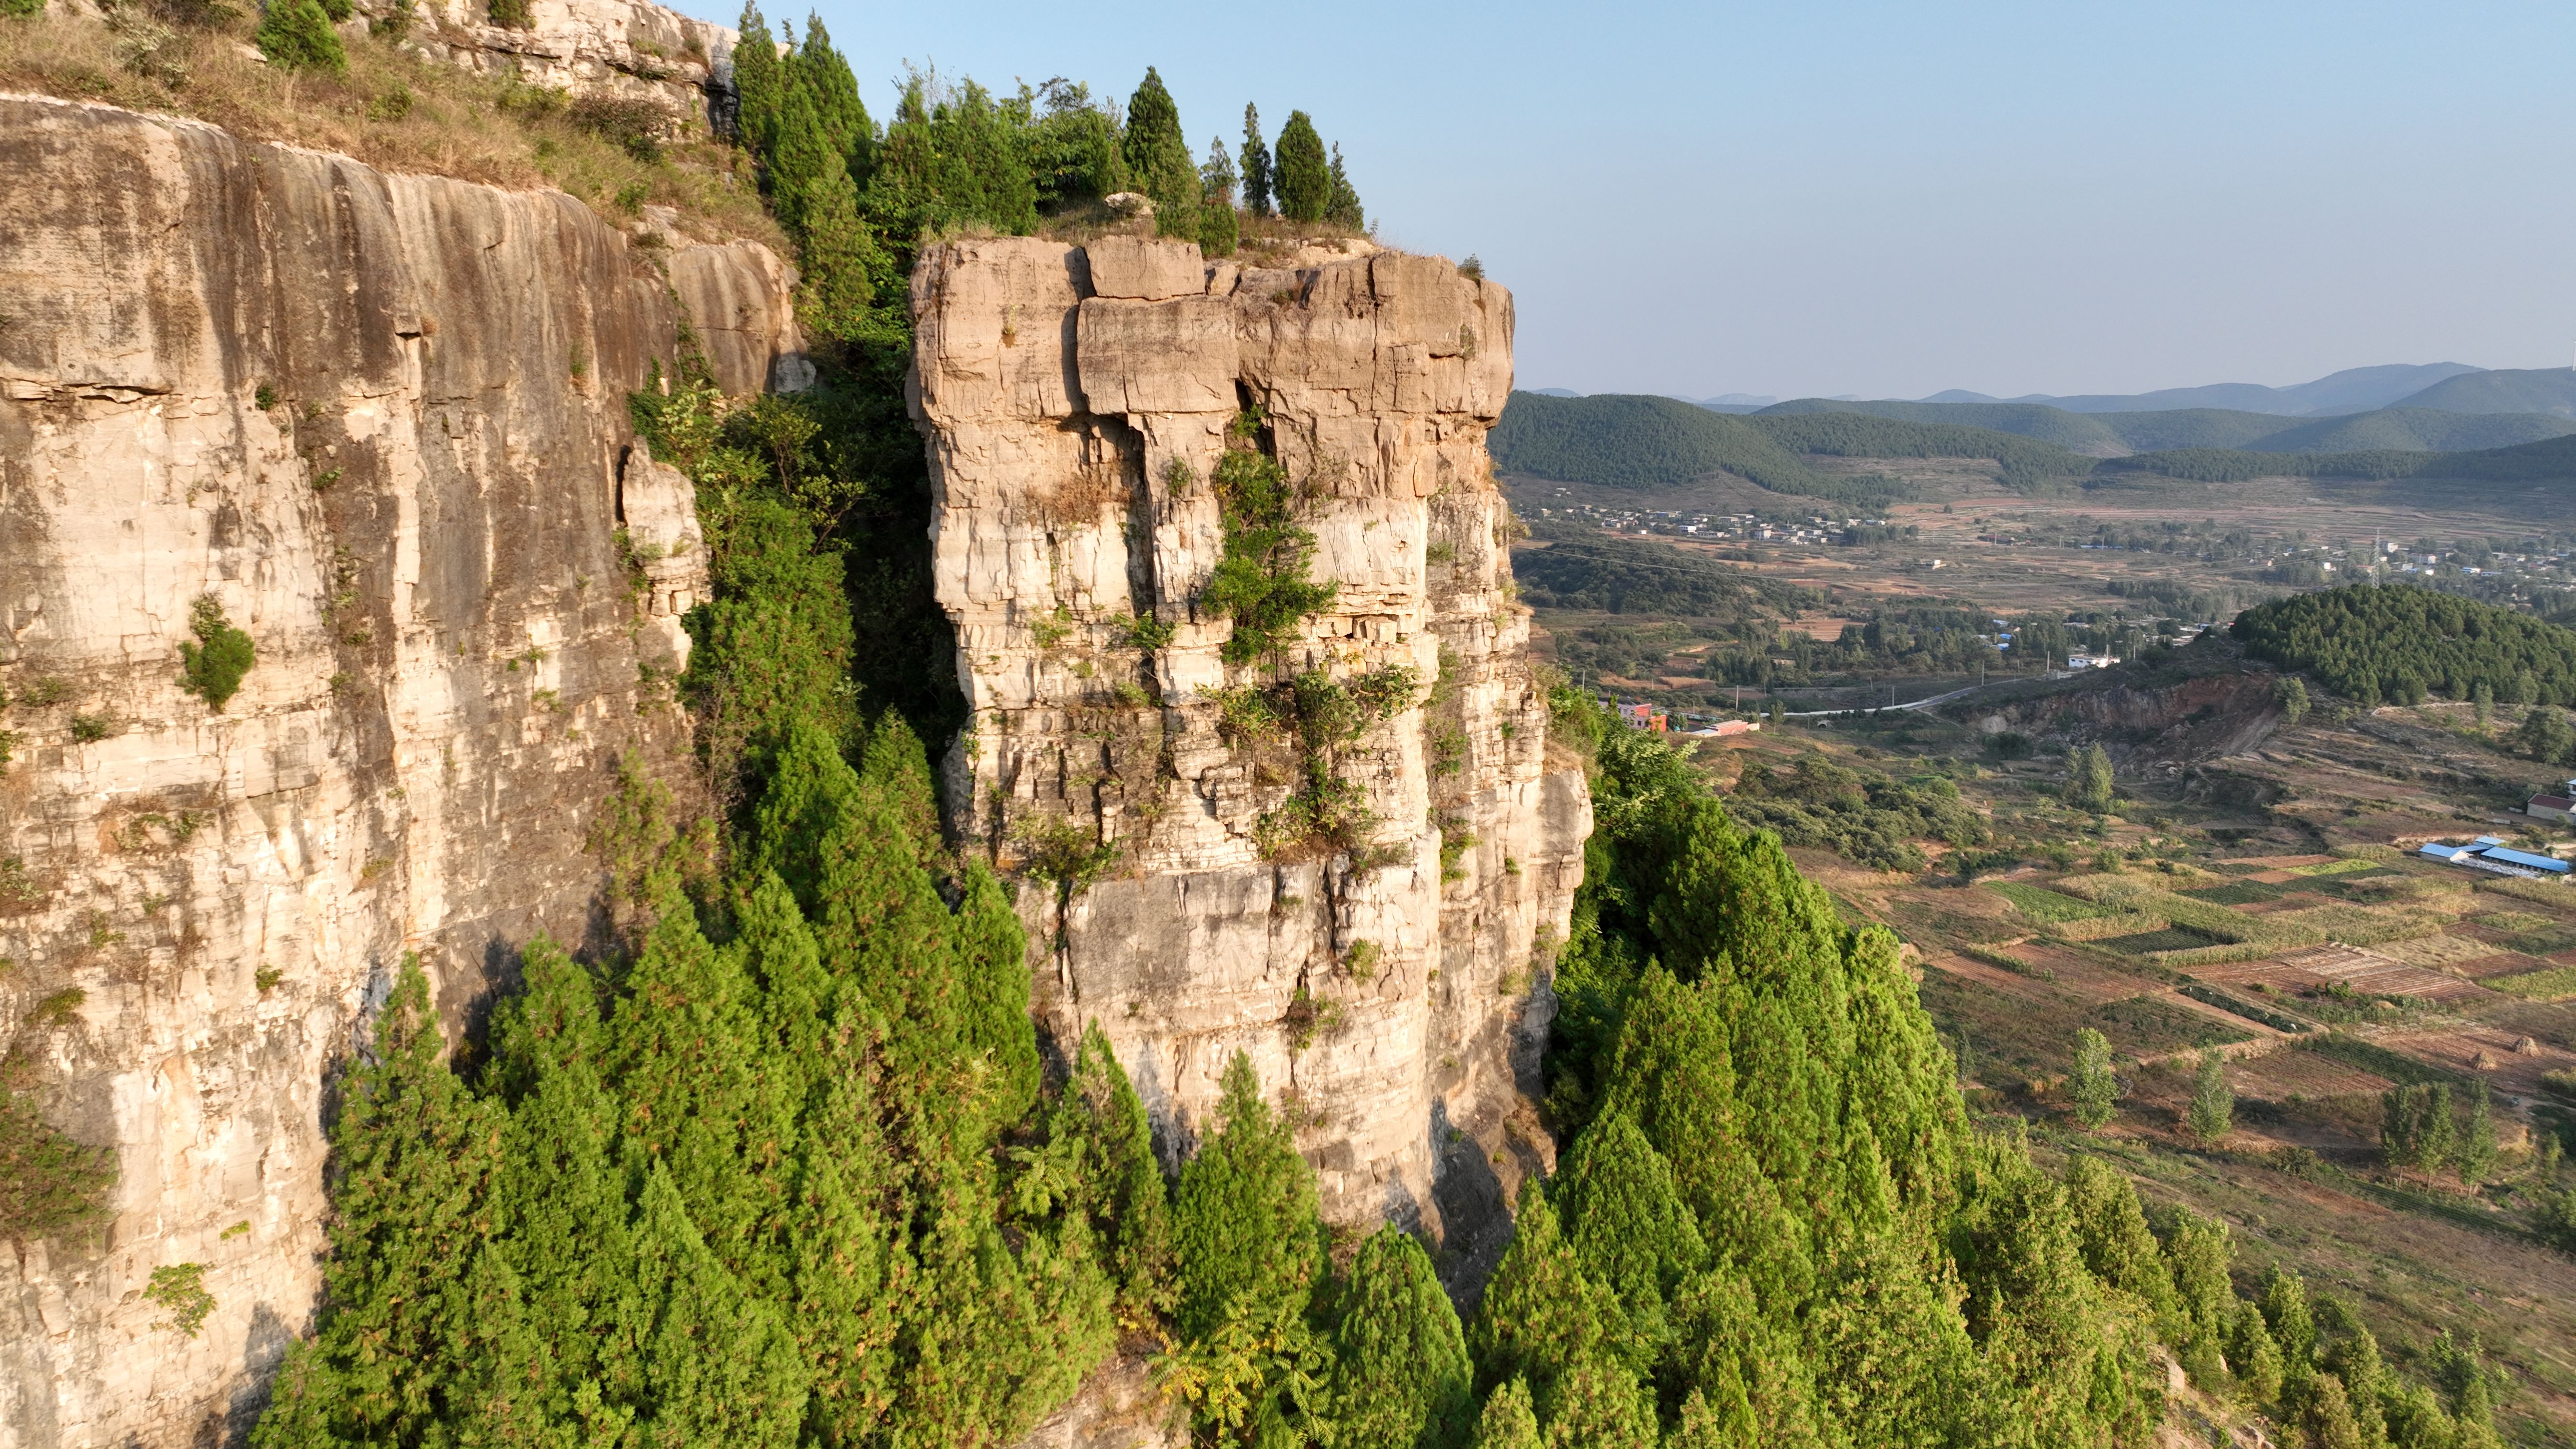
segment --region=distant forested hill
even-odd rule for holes
[[[1568,399],[1515,391],[1488,444],[1498,467],[1508,473],[1639,491],[1683,487],[1721,473],[1734,474],[1770,491],[1873,505],[1906,491],[1891,481],[1831,476],[1811,467],[1748,421],[1665,397],[1608,394]]]
[[[2027,492],[2090,473],[2095,460],[2063,447],[1988,428],[1902,420],[1850,412],[1754,415],[1745,421],[1786,449],[1803,454],[1869,458],[1961,458],[1990,460],[1999,464],[2002,481]]]
[[[2465,700],[2484,684],[2503,702],[2576,704],[2576,631],[2510,609],[2410,586],[2354,585],[2275,600],[2241,614],[2231,630],[2255,654],[2288,668],[2310,672],[2333,689],[2368,704],[2418,702],[2430,692]]]
[[[1832,414],[1866,415],[1924,424],[1967,426],[2015,434],[2094,456],[2187,449],[2223,449],[2267,452],[2466,451],[2517,445],[2576,433],[2576,420],[2543,412],[2468,412],[2409,406],[2309,420],[2291,420],[2276,415],[2211,408],[2095,414],[2078,413],[2047,405],[2019,403],[1840,402],[1805,398],[1765,408],[1757,417]]]
[[[2397,405],[2468,413],[2544,413],[2576,417],[2576,370],[2565,368],[2501,369],[2464,374],[2445,379],[2402,399]]]
[[[2242,447],[2269,452],[2333,453],[2388,450],[2463,452],[2512,447],[2576,434],[2576,419],[2539,412],[2472,413],[2405,406],[2314,421],[2272,433]]]
[[[2501,483],[2576,480],[2576,433],[2518,446],[2452,453],[2388,450],[2335,453],[2268,453],[2223,449],[2191,449],[2144,453],[2097,464],[2097,476],[2129,471],[2206,482],[2238,482],[2260,477],[2304,477],[2386,479],[2414,477]]]

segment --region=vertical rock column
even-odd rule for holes
[[[1544,1026],[1544,967],[1564,929],[1590,818],[1580,770],[1547,743],[1547,709],[1527,660],[1527,612],[1511,599],[1508,513],[1483,444],[1510,390],[1511,297],[1445,262],[1351,243],[1305,249],[1278,268],[1205,263],[1191,244],[1110,236],[1082,248],[1024,238],[953,241],[927,254],[915,276],[915,412],[931,444],[938,596],[954,622],[971,723],[947,758],[954,828],[1023,876],[1039,1011],[1066,1049],[1088,1024],[1107,1032],[1174,1150],[1201,1131],[1226,1061],[1240,1049],[1292,1106],[1332,1217],[1419,1223],[1474,1259],[1538,1136],[1507,1129],[1536,1064],[1521,1031]],[[1226,536],[1212,475],[1244,410],[1258,409],[1258,440],[1303,497],[1298,519],[1316,538],[1311,574],[1336,592],[1275,660],[1229,665],[1230,621],[1200,603]],[[1338,754],[1369,815],[1360,848],[1330,852],[1281,840],[1276,820],[1301,778],[1292,742],[1221,730],[1219,695],[1313,672],[1346,683],[1395,666],[1413,671],[1412,698]]]

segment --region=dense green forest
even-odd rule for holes
[[[2369,705],[2418,702],[2431,693],[2465,701],[2485,689],[2495,701],[2576,705],[2576,631],[2515,610],[2408,585],[2351,585],[2269,601],[2239,615],[2231,630],[2255,654],[2288,669],[2308,672],[2337,692]]]
[[[1860,507],[1876,507],[1909,491],[1885,478],[1829,476],[1805,463],[1746,420],[1662,397],[1619,395],[1564,399],[1515,391],[1488,442],[1498,469],[1507,473],[1636,490],[1679,488],[1727,472],[1774,492],[1829,499]]]
[[[1999,466],[1999,481],[2022,492],[2042,492],[2090,472],[2096,460],[2057,446],[1985,428],[1901,421],[1852,413],[1822,412],[1784,415],[1756,414],[1744,421],[1793,453],[1868,458],[1962,458],[1994,460]]]
[[[699,819],[631,769],[594,826],[612,944],[584,957],[539,938],[484,1038],[448,1053],[409,963],[334,1090],[326,1296],[314,1335],[294,1345],[250,1442],[262,1449],[328,1445],[988,1445],[1009,1442],[1124,1342],[1207,1443],[1452,1449],[1551,1446],[2145,1445],[2164,1407],[2160,1341],[2206,1386],[2262,1403],[2326,1444],[2373,1424],[2402,1449],[2486,1445],[2486,1386],[2472,1349],[2445,1345],[2440,1395],[2398,1379],[2349,1316],[2310,1311],[2295,1279],[2238,1297],[2222,1226],[2179,1212],[2150,1220],[2125,1178],[2083,1156],[2062,1182],[1970,1118],[1886,932],[1849,930],[1768,833],[1738,824],[1668,745],[1612,727],[1569,690],[1555,694],[1559,734],[1594,753],[1598,827],[1556,981],[1563,1008],[1546,1075],[1561,1168],[1523,1191],[1514,1242],[1463,1323],[1423,1246],[1400,1230],[1331,1231],[1273,1090],[1236,1057],[1220,1108],[1185,1161],[1159,1155],[1139,1100],[1097,1032],[1050,1060],[1029,1019],[1026,943],[1001,879],[943,839],[925,745],[955,724],[950,654],[924,584],[922,459],[901,411],[904,276],[924,227],[1021,227],[1122,177],[1200,203],[1186,233],[1221,248],[1226,193],[1172,159],[1179,123],[1152,73],[1120,115],[1063,86],[1037,106],[919,80],[879,131],[820,25],[744,81],[743,135],[799,248],[824,380],[798,398],[725,399],[688,356],[633,404],[640,434],[696,481],[716,596],[688,617],[696,645],[680,696],[696,716],[715,813]],[[1357,201],[1300,114],[1270,152],[1253,130],[1241,166],[1284,209],[1357,217]],[[1785,806],[1831,780],[1783,784]]]
[[[1513,565],[1522,598],[1536,607],[1646,614],[1735,622],[1789,617],[1817,603],[1815,592],[1665,544],[1620,537],[1592,528],[1543,521],[1532,525],[1534,545],[1514,549]]]

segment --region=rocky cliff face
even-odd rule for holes
[[[916,414],[931,442],[937,594],[953,620],[972,723],[947,762],[953,827],[1011,862],[1064,876],[1076,858],[1100,877],[1024,889],[1041,1016],[1066,1048],[1090,1022],[1105,1030],[1173,1147],[1197,1132],[1237,1049],[1292,1100],[1330,1215],[1343,1221],[1398,1220],[1445,1233],[1454,1279],[1473,1280],[1498,1241],[1504,1197],[1543,1137],[1512,1126],[1547,1011],[1541,970],[1564,929],[1590,818],[1581,772],[1548,748],[1546,703],[1526,661],[1527,613],[1511,596],[1508,517],[1483,444],[1510,390],[1511,297],[1443,261],[1344,243],[1255,268],[1203,264],[1194,245],[1112,235],[1083,248],[1025,238],[954,241],[929,253],[915,275]],[[1221,652],[1232,627],[1201,599],[1227,544],[1214,471],[1245,408],[1260,410],[1256,444],[1306,497],[1298,520],[1315,535],[1312,576],[1338,589],[1276,658],[1230,665]],[[1283,725],[1228,731],[1220,697],[1303,675],[1347,683],[1409,669],[1416,687],[1330,762],[1368,811],[1357,848],[1326,851],[1282,829],[1310,761]]]
[[[325,1081],[406,952],[420,953],[452,1024],[485,1002],[529,934],[585,935],[598,882],[583,836],[623,753],[664,766],[686,748],[667,685],[687,645],[675,618],[704,587],[686,481],[633,447],[625,401],[691,316],[727,389],[751,390],[797,359],[783,267],[748,244],[646,254],[569,198],[378,173],[341,158],[237,142],[210,127],[22,96],[0,105],[0,604],[0,673],[14,753],[0,788],[0,1042],[23,1063],[49,1120],[120,1157],[105,1235],[0,1249],[0,1446],[207,1442],[255,1402],[269,1365],[311,1318],[322,1239]],[[259,662],[221,713],[181,689],[179,644],[202,595],[255,638]],[[199,1262],[216,1306],[192,1339],[142,1294],[155,1267]],[[616,540],[621,525],[660,560],[631,572]]]
[[[417,0],[406,42],[414,49],[482,73],[513,75],[529,83],[572,92],[647,101],[669,112],[679,124],[730,120],[732,99],[730,60],[737,33],[726,27],[684,16],[645,0],[528,0],[528,26],[514,27],[490,23],[488,0]],[[354,9],[370,19],[392,15],[397,0],[361,0]]]

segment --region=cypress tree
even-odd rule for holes
[[[2079,1030],[2069,1084],[2069,1091],[2077,1124],[2089,1131],[2107,1125],[2114,1115],[2119,1090],[2107,1039],[2092,1027]]]
[[[1025,931],[1001,884],[981,860],[967,864],[956,921],[963,980],[960,1044],[988,1073],[988,1108],[997,1126],[1007,1126],[1023,1120],[1038,1100],[1041,1068],[1033,1023],[1026,1006],[1031,988]]]
[[[1208,160],[1201,166],[1202,194],[1202,217],[1200,237],[1203,255],[1211,257],[1228,257],[1238,248],[1239,226],[1234,199],[1236,173],[1220,139],[1212,139]]]
[[[826,174],[830,161],[840,149],[824,125],[812,87],[800,84],[792,67],[785,75],[773,139],[765,156],[764,176],[777,218],[790,234],[801,237],[805,231],[808,208],[816,182]]]
[[[824,152],[818,171],[805,188],[798,251],[802,274],[796,314],[811,334],[836,341],[855,342],[872,335],[878,273],[889,269],[874,232],[859,215],[857,190],[838,152]]]
[[[2460,1136],[2454,1156],[2454,1163],[2463,1184],[2474,1191],[2482,1186],[2494,1169],[2499,1153],[2499,1146],[2489,1090],[2484,1080],[2474,1080],[2471,1086],[2468,1125]]]
[[[1126,1320],[1139,1326],[1173,1307],[1172,1221],[1167,1186],[1154,1152],[1144,1108],[1097,1022],[1087,1025],[1049,1133],[1052,1139],[1075,1142],[1082,1159],[1074,1174],[1094,1186],[1085,1206],[1104,1248],[1104,1259],[1119,1287],[1119,1310]]]
[[[1331,173],[1324,146],[1309,117],[1303,111],[1294,111],[1280,134],[1275,151],[1272,185],[1279,212],[1290,220],[1307,223],[1321,222],[1332,199]]]
[[[347,53],[318,0],[270,0],[252,39],[268,62],[292,70],[317,70],[337,75],[347,72]]]
[[[347,1076],[332,1133],[335,1209],[323,1277],[326,1309],[319,1331],[288,1378],[293,1411],[254,1438],[263,1449],[347,1440],[413,1443],[436,1435],[447,1412],[473,1399],[476,1310],[471,1281],[457,1270],[475,1263],[492,1228],[491,1181],[501,1165],[499,1115],[469,1093],[448,1068],[419,961],[407,955],[391,994],[377,1015],[369,1051]]]
[[[633,1363],[640,1442],[658,1449],[683,1449],[706,1444],[789,1446],[795,1444],[809,1387],[795,1343],[771,1307],[752,1298],[704,1245],[667,1168],[657,1162],[648,1173],[631,1229],[634,1315],[621,1325],[612,1349]]]
[[[2317,1334],[2302,1277],[2275,1264],[2266,1273],[2260,1305],[2263,1319],[2288,1364],[2294,1366],[2311,1362]]]
[[[1630,1333],[1643,1342],[1656,1342],[1665,1334],[1664,1304],[1686,1277],[1700,1270],[1707,1251],[1694,1218],[1679,1199],[1669,1165],[1623,1113],[1610,1113],[1596,1119],[1579,1137],[1558,1180],[1557,1199],[1578,1269],[1605,1288],[1626,1317]]]
[[[1339,1298],[1332,1397],[1341,1442],[1391,1446],[1395,1449],[1461,1449],[1473,1423],[1470,1368],[1457,1316],[1420,1243],[1392,1225],[1383,1226],[1362,1245]]]
[[[739,37],[732,56],[736,95],[735,140],[757,160],[765,159],[776,142],[786,80],[775,41],[766,20],[755,5],[746,5],[738,26]]]
[[[1256,106],[1247,102],[1244,117],[1244,135],[1239,154],[1240,171],[1244,206],[1255,217],[1267,218],[1273,215],[1273,170],[1271,154],[1262,134]]]
[[[2227,1359],[2251,1402],[2262,1404],[2273,1402],[2281,1395],[2285,1366],[2283,1354],[2266,1321],[2261,1305],[2251,1302],[2238,1303]]]
[[[1651,1393],[1629,1370],[1604,1354],[1579,1359],[1555,1380],[1543,1403],[1547,1449],[1653,1449],[1658,1439],[1656,1414]]]
[[[863,178],[868,172],[875,139],[874,130],[847,60],[834,48],[820,16],[810,13],[804,40],[789,59],[784,79],[789,86],[803,88],[810,98],[818,128],[831,150],[839,154],[851,176]]]
[[[1559,1376],[1597,1353],[1618,1310],[1607,1294],[1583,1275],[1542,1184],[1534,1178],[1523,1184],[1512,1240],[1489,1283],[1468,1337],[1480,1387],[1517,1380],[1529,1386],[1537,1399],[1545,1399]]]
[[[1289,1130],[1267,1106],[1249,1058],[1237,1051],[1224,1071],[1215,1129],[1183,1169],[1172,1209],[1178,1295],[1172,1319],[1192,1383],[1187,1391],[1203,1422],[1223,1429],[1280,1417],[1311,1375],[1317,1354],[1306,1316],[1321,1271],[1320,1226],[1310,1170],[1294,1150]]]
[[[1487,1400],[1478,1419],[1471,1449],[1540,1449],[1541,1440],[1531,1395],[1525,1382],[1516,1378],[1499,1385]]]
[[[506,1262],[513,1272],[531,1331],[545,1339],[557,1380],[543,1407],[557,1418],[572,1415],[574,1386],[593,1378],[600,1331],[616,1312],[628,1247],[625,1179],[611,1158],[617,1110],[598,1074],[605,1041],[595,984],[587,971],[550,939],[541,937],[523,954],[523,991],[495,1011],[488,1081],[512,1103],[495,1194]]]
[[[1175,104],[1156,71],[1151,67],[1130,99],[1122,147],[1127,168],[1135,183],[1154,203],[1158,235],[1196,239],[1201,235],[1200,200],[1202,188],[1197,169],[1192,163]]]
[[[2187,1124],[2195,1135],[2206,1143],[2215,1143],[2231,1130],[2234,1098],[2226,1077],[2223,1057],[2215,1048],[2202,1050],[2187,1115]]]
[[[1355,232],[1367,230],[1364,209],[1348,176],[1338,143],[1333,143],[1329,168],[1330,191],[1325,209],[1325,220]]]
[[[2157,1242],[2146,1221],[2135,1187],[2128,1178],[2095,1155],[2076,1156],[2068,1174],[2068,1202],[2080,1250],[2089,1271],[2105,1284],[2131,1296],[2164,1318],[2177,1311],[2175,1286]]]

